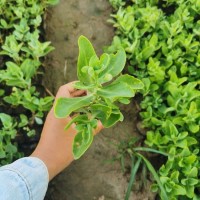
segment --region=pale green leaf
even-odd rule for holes
[[[111,99],[115,101],[118,98],[129,97],[133,97],[135,94],[135,90],[138,89],[142,89],[144,85],[143,84],[141,81],[129,75],[123,75],[119,77],[109,85],[102,88],[97,91],[97,94],[105,98],[107,98]]]
[[[111,74],[114,77],[118,75],[123,69],[125,65],[126,61],[126,54],[124,50],[122,49],[120,50],[114,55],[115,54],[110,55],[110,60],[108,66],[99,74],[100,82],[100,83],[104,83],[108,81],[104,80],[104,76],[107,74]]]
[[[87,127],[86,125],[86,127],[82,129],[82,131],[77,133],[73,142],[73,151],[74,159],[79,159],[85,152],[89,147],[91,144],[93,140],[93,136],[92,129],[89,124]]]
[[[92,101],[93,97],[90,95],[88,96],[72,98],[60,98],[56,100],[54,111],[56,117],[59,118],[64,118],[68,116],[74,111],[78,109],[89,105]]]
[[[107,128],[112,126],[119,121],[123,121],[123,116],[119,110],[113,110],[108,106],[103,105],[99,104],[95,104],[91,106],[91,111],[94,116],[101,121],[104,127]]]
[[[78,40],[79,52],[78,61],[77,68],[78,66],[77,73],[78,77],[80,81],[86,84],[89,84],[91,82],[90,77],[86,74],[82,72],[82,68],[85,66],[89,66],[89,62],[91,58],[91,57],[96,56],[95,50],[94,49],[91,43],[86,37],[82,36],[80,36]]]

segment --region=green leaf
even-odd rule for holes
[[[100,63],[99,73],[103,71],[104,69],[108,68],[108,66],[110,62],[111,56],[109,54],[105,53],[104,53],[100,56],[100,60],[99,65]]]
[[[0,97],[4,95],[5,93],[6,92],[2,89],[0,89]]]
[[[186,194],[186,191],[184,187],[180,185],[178,185],[176,184],[173,188],[173,195],[177,195],[175,196],[181,195],[182,196]]]
[[[5,151],[9,153],[13,154],[17,152],[17,147],[16,146],[11,144],[11,143],[7,144],[5,147]]]
[[[119,76],[116,80],[112,82],[112,84],[119,83],[124,83],[133,90],[136,90],[143,89],[144,85],[143,82],[136,78],[132,76],[126,74],[124,75]]]
[[[47,4],[51,5],[52,6],[57,5],[58,4],[60,0],[47,0]]]
[[[170,155],[166,153],[155,149],[143,147],[137,147],[133,149],[136,151],[142,151],[155,153],[160,154],[165,156],[169,156]]]
[[[156,33],[154,33],[149,42],[149,45],[155,47],[157,46],[158,42],[158,34]]]
[[[127,98],[120,98],[118,101],[123,104],[129,104],[130,102],[131,101]]]
[[[73,142],[73,151],[74,159],[79,159],[85,152],[89,147],[91,144],[93,140],[93,136],[92,129],[90,125],[87,125],[82,127],[82,131],[77,133]]]
[[[22,114],[20,114],[20,124],[19,122],[18,127],[23,127],[27,125],[28,123],[28,119],[26,115]]]
[[[137,154],[138,156],[142,158],[146,165],[149,170],[153,176],[155,180],[156,180],[159,187],[161,191],[161,195],[163,199],[163,200],[167,200],[169,199],[167,194],[163,186],[157,173],[152,165],[143,155],[139,154]]]
[[[82,72],[82,68],[85,66],[89,66],[89,62],[91,58],[91,57],[96,56],[95,50],[94,49],[92,45],[89,40],[85,37],[84,36],[80,36],[78,40],[79,51],[78,62],[77,67],[78,67],[77,71],[78,79],[82,82],[87,85],[90,83],[91,83],[91,78],[86,74]]]
[[[179,133],[175,125],[169,120],[168,119],[165,123],[164,125],[163,123],[164,129],[165,127],[165,132],[166,134],[171,136],[174,137],[178,135]]]
[[[59,118],[64,118],[68,116],[74,111],[75,111],[80,108],[90,105],[92,103],[93,97],[94,96],[90,95],[88,96],[72,98],[60,98],[56,100],[54,111],[56,117]]]
[[[27,136],[30,137],[35,136],[36,132],[35,130],[31,130],[27,132]]]
[[[88,116],[86,115],[78,115],[75,117],[66,125],[65,130],[67,130],[72,124],[76,122],[81,123],[79,122],[84,123],[88,123],[89,121]]]
[[[13,122],[13,120],[11,116],[3,113],[0,113],[0,119],[3,125],[6,129],[8,129],[12,128]]]
[[[109,85],[104,87],[103,88],[98,90],[97,93],[100,96],[111,99],[111,101],[114,101],[118,99],[118,98],[129,97],[133,97],[135,94],[135,90],[138,89],[142,89],[144,85],[143,84],[141,81],[129,75],[123,75],[119,77]],[[123,91],[122,89],[123,87]]]
[[[109,63],[105,69],[106,70],[104,70],[99,74],[100,82],[101,83],[103,83],[108,82],[104,80],[104,76],[107,74],[111,74],[113,78],[114,77],[117,76],[123,69],[125,65],[126,61],[126,54],[124,50],[122,49],[118,51],[115,55],[113,54],[110,55],[110,59]]]
[[[42,125],[43,124],[43,120],[41,118],[37,117],[35,117],[35,121],[38,125]]]
[[[74,83],[74,87],[77,89],[86,90],[92,89],[96,86],[93,84],[89,85],[85,85],[79,81]]]
[[[188,137],[186,138],[187,142],[187,145],[190,146],[198,143],[197,139],[196,139],[193,137]]]
[[[141,53],[141,56],[143,61],[147,60],[150,56],[152,56],[155,50],[155,47],[151,46],[147,46],[149,47],[144,48]]]
[[[200,127],[200,125],[193,123],[189,123],[189,130],[193,133],[197,133],[199,131]]]
[[[135,164],[134,159],[132,156],[132,162],[131,175],[127,190],[125,198],[125,200],[129,200],[130,195],[131,193],[132,187],[134,183],[135,179],[135,176],[138,170],[142,159],[141,160],[140,156]]]
[[[198,171],[197,167],[193,167],[190,171],[188,175],[189,178],[194,178],[198,176]]]
[[[111,101],[115,101],[119,98],[124,97],[133,97],[135,95],[135,91],[134,91],[124,83],[115,83],[117,84],[112,84],[105,87],[101,89],[100,88],[97,92],[97,96],[98,95],[102,97],[110,99]],[[123,90],[120,89],[123,88]]]
[[[29,59],[25,59],[21,65],[20,67],[21,67],[22,72],[23,72],[26,79],[29,79],[33,77],[34,74],[35,76],[38,66],[39,68],[40,63],[41,62]]]
[[[91,106],[91,111],[92,113],[95,117],[96,118],[100,120],[105,128],[111,127],[112,126],[119,121],[123,121],[123,117],[122,113],[118,110],[111,110],[113,109],[108,106],[106,106],[99,104],[95,104]]]
[[[8,26],[7,22],[3,19],[0,19],[0,23],[5,30]]]
[[[29,81],[31,80],[24,80],[24,75],[21,69],[18,65],[13,62],[6,62],[7,69],[6,70],[1,72],[0,75],[0,81],[5,81],[7,85],[13,86],[17,86],[23,88],[25,88],[29,86],[30,82]]]
[[[0,150],[0,159],[2,159],[6,157],[6,154],[4,150]]]

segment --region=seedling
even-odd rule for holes
[[[79,54],[77,68],[77,73],[79,81],[74,84],[74,88],[85,90],[87,91],[87,95],[82,97],[72,98],[60,98],[56,101],[55,110],[55,116],[58,118],[64,118],[72,114],[76,114],[76,116],[66,125],[65,130],[69,128],[72,123],[75,123],[77,132],[73,144],[73,154],[75,159],[80,158],[89,147],[93,140],[93,133],[97,125],[99,119],[105,128],[111,127],[119,121],[123,121],[123,115],[119,108],[118,103],[128,104],[130,102],[130,98],[135,95],[136,91],[143,88],[143,83],[139,80],[129,75],[120,75],[126,63],[126,55],[123,49],[118,50],[116,54],[109,54],[105,53],[100,56],[100,58],[97,56],[93,47],[89,40],[81,35],[78,41],[79,49]]]

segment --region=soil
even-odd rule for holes
[[[110,162],[117,153],[116,145],[130,137],[138,135],[136,130],[137,109],[133,102],[130,106],[122,108],[125,119],[123,123],[119,123],[112,128],[102,131],[95,139],[91,147],[82,158],[74,162],[51,182],[45,200],[123,200],[129,179],[129,175],[123,175],[119,162]],[[76,67],[78,51],[77,40],[80,35],[84,35],[90,39],[96,49],[98,54],[102,53],[103,46],[110,44],[114,34],[112,26],[106,22],[111,12],[111,8],[109,7],[108,0],[61,0],[59,4],[48,11],[45,22],[46,39],[51,41],[55,49],[47,58],[45,66],[46,68],[44,83],[45,87],[54,94],[60,86],[70,81],[76,80]],[[154,199],[154,195],[147,191],[141,192],[135,188],[132,194],[130,200],[149,200]],[[139,184],[136,181],[136,186]]]

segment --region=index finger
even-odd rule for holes
[[[71,93],[75,92],[77,89],[76,90],[73,86],[75,82],[76,82],[78,81],[75,81],[71,82],[61,86],[58,91],[56,95],[56,98],[63,97],[71,97]]]

